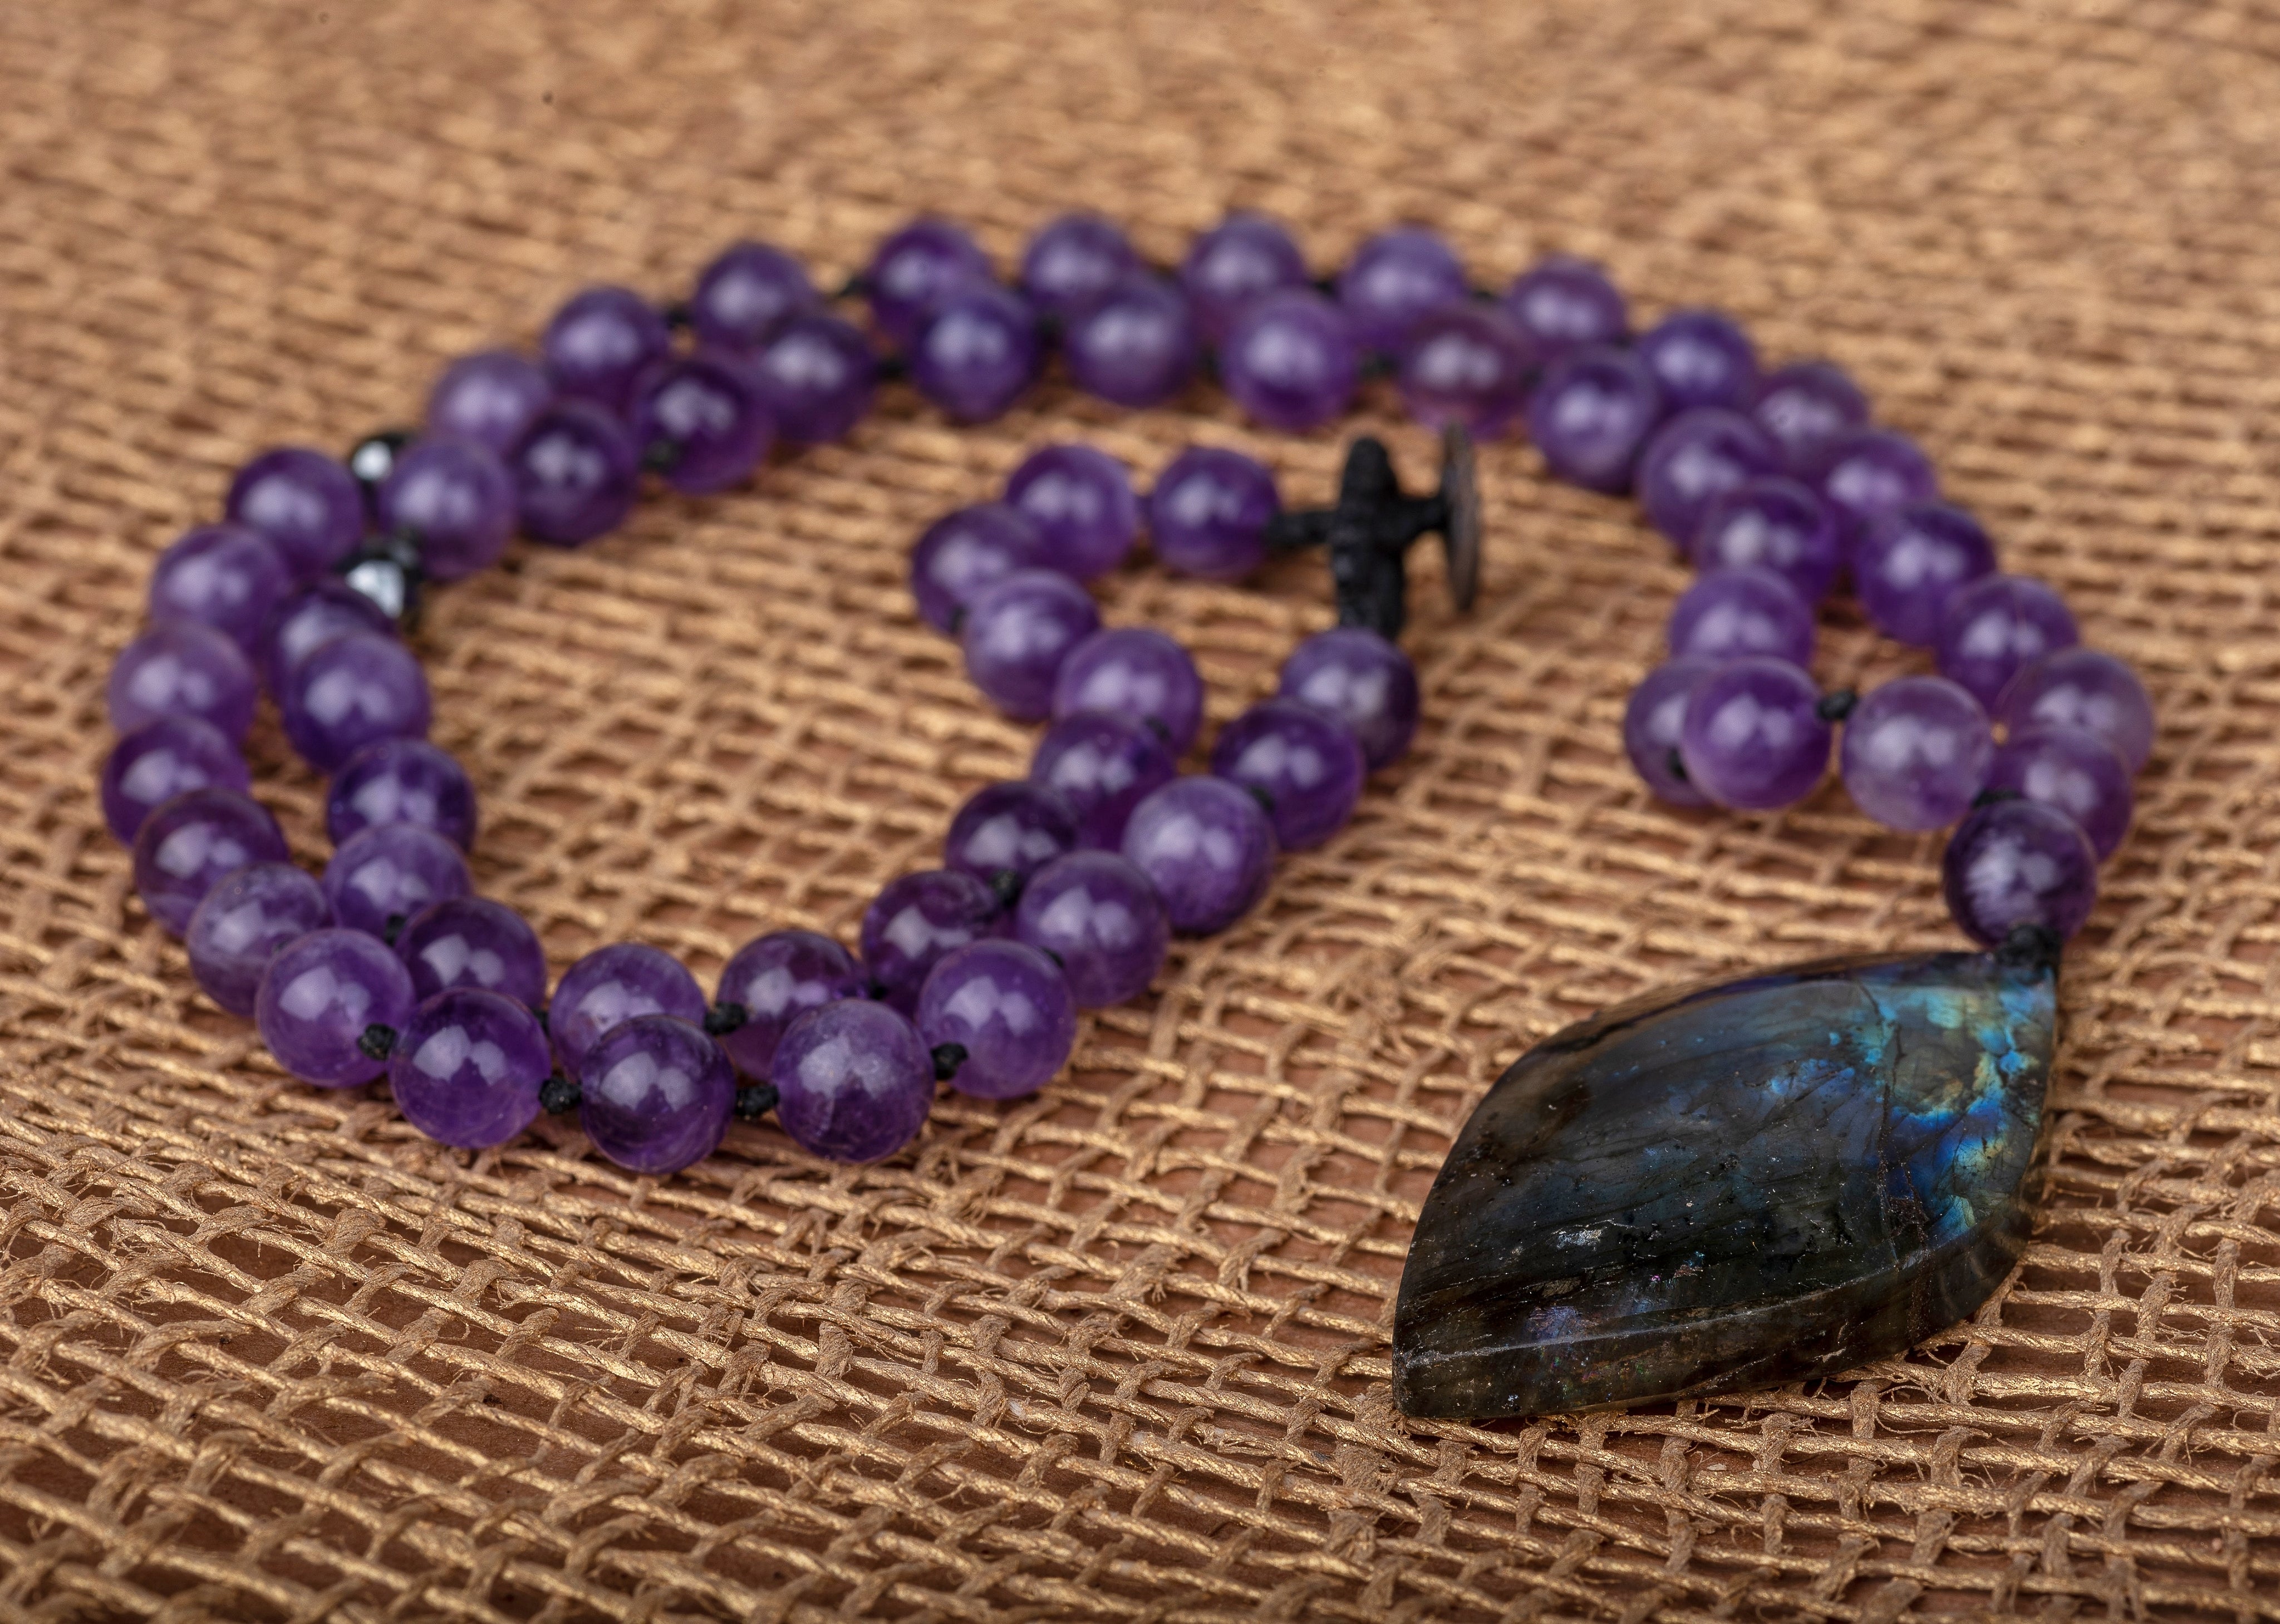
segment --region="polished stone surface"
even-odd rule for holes
[[[2053,966],[2032,954],[1945,953],[1821,962],[1632,1001],[1559,1033],[1525,1055],[1493,1086],[1462,1131],[1424,1205],[1400,1289],[1394,1330],[1393,1389],[1401,1410],[1417,1418],[1531,1415],[1714,1392],[1837,1373],[1894,1353],[1973,1312],[2007,1273],[2025,1243],[2029,1197],[2023,1189],[2040,1123],[2055,1031]]]

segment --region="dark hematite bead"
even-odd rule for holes
[[[1626,1003],[1556,1035],[1521,1058],[1493,1087],[1460,1134],[1424,1205],[1400,1289],[1393,1336],[1393,1390],[1402,1411],[1418,1417],[1531,1416],[1828,1375],[1894,1353],[1973,1312],[2008,1272],[2026,1243],[2030,1168],[2055,1038],[2055,966],[2050,954],[1942,954],[1825,961]]]

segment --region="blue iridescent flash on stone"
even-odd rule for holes
[[[1899,1351],[1974,1311],[2009,1272],[2026,1243],[2027,1192],[2055,1037],[2055,951],[2006,951],[1830,960],[1628,1003],[1553,1035],[1501,1076],[1463,1128],[1422,1209],[1395,1311],[1393,1389],[1401,1410],[1417,1418],[1531,1415],[1703,1394],[1832,1374]]]

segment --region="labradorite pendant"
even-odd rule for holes
[[[2012,1268],[2028,1235],[2027,1178],[2039,1128],[2055,1035],[2055,957],[2025,943],[2023,951],[1835,959],[1629,1002],[1555,1035],[1522,1057],[1494,1085],[1465,1126],[1425,1203],[1400,1286],[1393,1339],[1393,1389],[1401,1410],[1417,1418],[1526,1415],[1697,1395],[1829,1374],[1899,1351],[1975,1310]]]

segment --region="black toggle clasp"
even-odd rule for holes
[[[1474,444],[1463,427],[1452,425],[1444,430],[1444,464],[1439,489],[1432,496],[1409,496],[1401,490],[1384,443],[1372,436],[1359,437],[1350,446],[1334,506],[1283,513],[1269,522],[1266,535],[1269,548],[1281,551],[1322,544],[1328,549],[1342,625],[1364,627],[1397,640],[1406,620],[1406,557],[1408,547],[1427,533],[1442,535],[1452,603],[1460,612],[1470,610],[1477,587],[1482,533]]]

